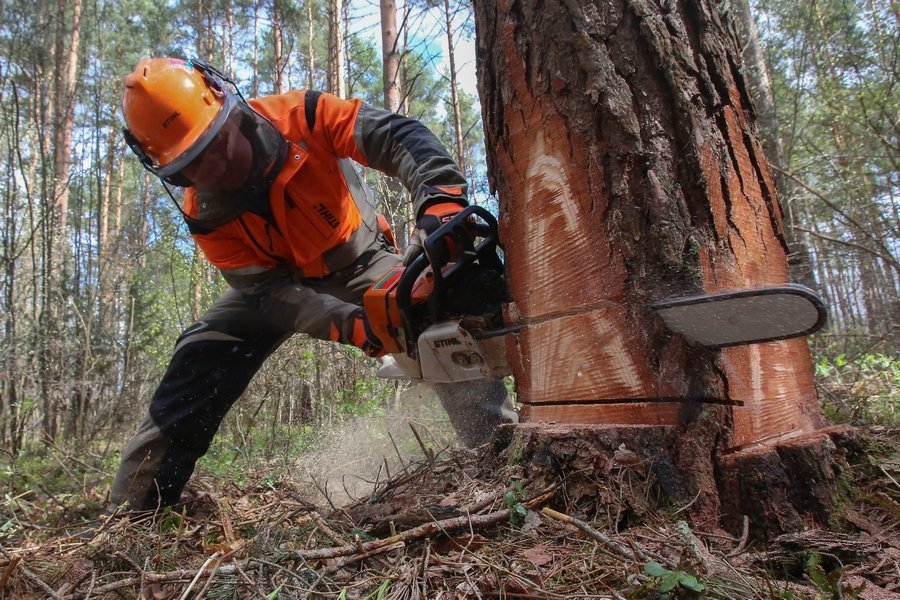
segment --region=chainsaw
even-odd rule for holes
[[[439,383],[506,377],[510,372],[506,356],[506,335],[525,329],[528,325],[506,326],[503,320],[503,304],[509,301],[497,221],[492,214],[481,206],[469,206],[431,233],[423,242],[423,251],[407,267],[399,266],[387,273],[364,294],[364,308],[370,326],[387,353],[377,374],[387,379],[417,379]],[[794,283],[660,300],[649,306],[671,330],[681,335],[690,343],[712,348],[759,343],[809,335],[823,327],[828,317],[824,304],[815,291]]]

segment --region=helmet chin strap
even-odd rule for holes
[[[159,180],[175,207],[185,220],[188,223],[196,221],[185,212],[172,192],[167,181],[163,178],[159,176]]]

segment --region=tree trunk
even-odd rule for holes
[[[253,7],[253,42],[252,46],[251,83],[250,97],[254,98],[259,96],[259,45],[257,41],[259,38],[261,0],[255,0]]]
[[[55,137],[54,149],[55,197],[57,208],[58,233],[61,239],[65,239],[65,234],[68,211],[69,183],[69,169],[72,159],[72,135],[74,123],[75,90],[77,79],[78,56],[80,37],[81,0],[74,0],[69,7],[69,3],[60,3],[57,14],[59,30],[56,46],[56,72],[54,76],[54,91],[56,100]],[[69,8],[71,9],[71,21],[68,15]]]
[[[710,1],[660,6],[645,0],[598,0],[539,7],[535,0],[502,0],[476,4],[479,78],[491,181],[501,198],[501,225],[512,300],[506,315],[511,324],[525,325],[508,346],[524,421],[654,427],[669,444],[682,481],[671,488],[688,500],[697,495],[690,512],[701,525],[736,524],[757,499],[737,493],[742,465],[778,463],[778,446],[812,435],[811,453],[818,458],[824,452],[818,431],[825,423],[816,399],[808,344],[802,339],[723,349],[719,352],[693,347],[666,329],[646,306],[664,298],[788,282],[788,266],[781,211],[769,167],[754,131],[748,94],[738,66],[740,57],[733,33]],[[773,531],[803,522],[804,506],[793,506],[790,519],[759,513],[760,530]],[[759,468],[760,480],[779,488],[792,485],[780,470]]]
[[[343,0],[329,0],[328,14],[329,18],[329,33],[328,40],[329,46],[328,69],[328,91],[342,98],[346,96],[346,87],[344,75],[345,69],[344,61],[343,14]]]
[[[57,409],[63,402],[60,388],[65,380],[61,344],[65,343],[61,339],[63,294],[68,243],[67,232],[70,169],[72,162],[72,141],[73,137],[75,96],[80,38],[81,0],[76,0],[70,4],[60,3],[56,14],[57,26],[54,52],[53,107],[53,162],[52,203],[48,208],[49,218],[46,225],[44,264],[44,293],[42,298],[40,335],[44,337],[40,352],[44,414],[42,426],[44,434],[51,440],[57,433]],[[58,382],[55,387],[48,384],[52,381]]]
[[[272,20],[273,53],[274,73],[274,87],[273,94],[279,94],[284,93],[285,87],[283,74],[286,63],[286,58],[283,51],[283,36],[284,32],[283,13],[281,7],[280,0],[275,0],[273,5]]]
[[[394,112],[400,112],[402,103],[401,70],[399,44],[399,32],[397,24],[397,8],[394,0],[380,0],[384,101],[384,109]],[[383,212],[387,218],[399,246],[403,247],[407,242],[406,194],[404,188],[396,178],[387,178],[384,193],[385,199]]]
[[[314,43],[314,25],[313,6],[310,0],[307,4],[307,43],[308,65],[308,78],[307,85],[308,89],[315,89],[314,78],[315,54]]]
[[[225,3],[224,9],[225,11],[225,21],[224,25],[225,29],[224,35],[225,39],[222,50],[222,67],[225,73],[231,74],[235,74],[234,61],[234,40],[235,18],[233,2],[230,0]]]
[[[395,113],[400,110],[401,100],[399,34],[397,23],[397,10],[395,0],[380,0],[382,50],[383,62],[384,108]]]
[[[201,251],[195,246],[193,254],[192,283],[191,319],[196,321],[202,314],[204,309],[203,296],[203,287],[207,262]]]
[[[449,0],[444,0],[444,5],[445,27],[447,36],[449,67],[451,99],[451,110],[453,118],[454,134],[454,143],[456,151],[456,159],[464,175],[466,172],[464,157],[463,135],[461,117],[461,111],[458,94],[457,73],[455,59],[452,19],[450,8]]]

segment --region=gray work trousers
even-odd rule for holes
[[[177,503],[198,459],[206,453],[223,418],[269,355],[296,331],[269,319],[236,291],[230,289],[178,338],[170,363],[151,401],[149,413],[124,449],[110,495],[111,504],[119,505],[127,502],[132,509],[145,510]],[[471,447],[485,442],[498,424],[517,420],[510,408],[502,380],[433,385],[463,443]],[[365,291],[400,261],[398,255],[379,249],[351,267],[324,279],[306,282],[307,286],[346,302],[360,305]]]

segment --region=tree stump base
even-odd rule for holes
[[[695,437],[674,426],[637,426],[525,423],[500,427],[489,447],[491,469],[519,469],[524,477],[541,487],[559,486],[553,505],[559,510],[609,522],[599,524],[620,529],[640,520],[650,510],[673,510],[701,531],[725,530],[735,536],[741,536],[745,514],[750,522],[753,539],[765,540],[809,527],[826,525],[832,516],[842,477],[847,468],[847,457],[858,454],[858,443],[850,428],[831,428],[733,453],[722,452],[717,460],[716,448],[697,449]]]
[[[748,516],[753,537],[757,539],[769,539],[780,534],[799,531],[807,528],[827,525],[839,507],[838,499],[841,492],[841,481],[848,468],[848,459],[860,454],[859,442],[851,429],[844,427],[833,427],[809,433],[783,441],[725,454],[721,458],[719,468],[723,485],[719,492],[721,502],[723,527],[731,532],[740,530],[744,515]]]

